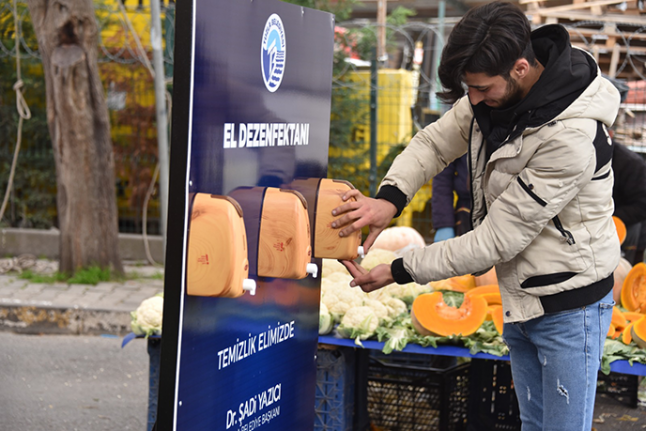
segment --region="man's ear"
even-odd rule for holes
[[[519,58],[515,63],[512,69],[512,73],[514,74],[517,79],[522,79],[527,76],[529,72],[531,67],[528,61],[524,58]]]

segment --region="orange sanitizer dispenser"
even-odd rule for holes
[[[249,268],[247,253],[247,242],[242,210],[239,204],[233,198],[202,193],[197,193],[194,198],[190,217],[187,264],[187,294],[196,296],[236,298],[248,291],[254,296],[256,287],[255,281],[248,278]]]
[[[342,197],[346,192],[354,188],[350,182],[342,180],[326,179],[321,179],[317,195],[317,202],[314,241],[314,256],[318,258],[326,258],[350,260],[355,260],[360,254],[363,258],[363,247],[361,247],[362,234],[360,230],[346,237],[339,237],[339,230],[331,228],[331,223],[341,216],[332,216],[332,210],[344,204]]]
[[[259,276],[280,278],[299,279],[305,278],[308,274],[317,275],[317,265],[310,263],[312,256],[310,227],[306,200],[298,191],[267,187],[263,198],[258,245],[257,271]]]
[[[290,185],[305,195],[314,207],[313,222],[313,257],[318,258],[324,258],[350,260],[356,259],[359,255],[363,257],[363,247],[361,247],[361,231],[358,231],[347,237],[339,237],[339,230],[331,227],[332,222],[341,217],[332,215],[332,210],[344,204],[342,197],[345,193],[355,188],[350,182],[344,180],[309,178],[311,179],[297,179]]]

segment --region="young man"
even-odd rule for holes
[[[419,188],[451,162],[466,153],[468,158],[473,202],[472,211],[473,230],[461,236],[411,251],[389,265],[380,265],[368,272],[352,261],[343,262],[354,277],[351,284],[369,292],[391,283],[427,282],[470,273],[480,273],[495,265],[502,297],[505,323],[503,336],[509,346],[514,382],[519,401],[523,430],[591,430],[597,375],[612,311],[613,272],[620,259],[619,243],[613,222],[611,144],[606,128],[614,122],[619,106],[619,92],[600,72],[591,55],[571,47],[567,31],[560,25],[546,25],[532,32],[523,11],[510,3],[492,2],[469,11],[453,30],[442,54],[439,75],[444,88],[443,99],[456,104],[440,119],[419,132],[391,166],[374,200],[352,190],[343,199],[357,198],[335,209],[332,214],[342,215],[334,226],[342,237],[368,225],[371,230],[363,246],[368,250],[378,234],[398,215]]]

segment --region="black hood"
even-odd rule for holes
[[[545,68],[539,79],[524,98],[515,105],[505,109],[494,109],[481,102],[473,107],[476,119],[487,141],[487,150],[488,156],[507,140],[519,136],[525,128],[538,126],[548,122],[557,116],[577,99],[597,76],[597,66],[593,58],[579,49],[572,49],[567,30],[560,25],[546,25],[532,32],[531,40],[537,59]]]

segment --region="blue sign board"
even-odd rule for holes
[[[327,171],[334,26],[333,15],[273,0],[196,0],[177,3],[174,85],[174,104],[165,286],[165,302],[158,412],[158,430],[304,431],[313,429],[320,278],[265,276],[258,264],[264,193],[270,188],[290,190],[295,180],[325,178]],[[248,239],[248,277],[256,282],[256,293],[233,297],[215,297],[187,294],[188,255],[193,199],[198,194],[240,198]],[[200,264],[215,264],[213,254],[200,256]],[[303,201],[311,223],[314,207]],[[284,244],[277,241],[272,247],[281,251]],[[321,260],[311,259],[320,269]],[[227,280],[212,280],[216,285]],[[277,217],[290,218],[289,213]]]

